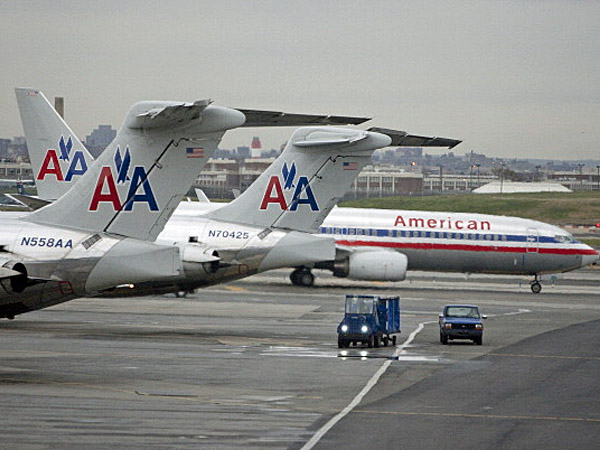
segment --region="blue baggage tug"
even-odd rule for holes
[[[399,297],[382,297],[374,295],[346,295],[345,314],[344,318],[337,328],[339,348],[348,348],[351,344],[355,346],[359,343],[366,344],[369,348],[382,346],[387,346],[390,342],[396,346],[396,334],[400,334],[400,306]]]

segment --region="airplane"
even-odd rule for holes
[[[570,233],[558,227],[538,221],[515,217],[465,213],[456,213],[338,207],[333,209],[320,228],[320,235],[333,237],[336,243],[336,259],[317,263],[312,268],[331,270],[334,276],[360,280],[381,281],[403,281],[407,271],[428,271],[535,276],[530,288],[534,294],[542,291],[539,275],[562,273],[578,269],[595,263],[599,257],[598,252],[589,246],[576,240]],[[291,272],[290,279],[295,285],[310,286],[315,282],[309,267],[300,267]]]
[[[155,243],[178,248],[181,267],[179,276],[160,279],[140,280],[115,284],[93,294],[107,296],[129,296],[172,292],[183,293],[205,286],[239,278],[273,268],[310,264],[322,259],[334,258],[335,249],[332,239],[313,235],[301,230],[316,230],[326,215],[347,190],[360,169],[369,163],[373,150],[389,145],[391,138],[381,133],[342,128],[304,127],[295,131],[279,158],[247,191],[219,211],[220,217],[178,215],[167,222],[163,231],[147,238],[155,238]],[[41,199],[55,195],[58,199],[53,204],[64,203],[64,198],[79,188],[86,175],[98,165],[42,94],[31,95],[27,89],[16,89],[17,98],[40,196],[36,201],[49,202]],[[122,151],[125,145],[113,143],[105,152],[118,147],[113,161],[117,170],[116,181],[105,183],[93,192],[107,203],[113,202],[111,187],[128,178],[132,157]],[[211,153],[195,151],[200,147],[186,147],[186,158],[193,162],[198,156],[205,160]],[[75,177],[82,177],[70,189]],[[209,120],[203,116],[201,123],[206,124]],[[160,130],[167,130],[166,125],[160,124]],[[146,111],[134,117],[147,116]],[[347,164],[355,168],[347,171]],[[32,214],[45,210],[47,206]],[[167,117],[176,116],[170,112]]]
[[[81,175],[77,184],[54,202],[29,214],[0,212],[0,316],[12,319],[18,314],[46,307],[78,297],[93,295],[123,283],[162,281],[180,277],[183,269],[179,247],[161,245],[154,242],[177,205],[228,129],[240,126],[246,119],[240,111],[212,105],[206,100],[192,103],[170,102],[139,102],[131,107],[115,139],[92,167],[73,166],[73,172]],[[39,98],[39,90],[25,89],[21,93],[32,98]],[[196,263],[211,262],[213,258],[197,255]],[[46,168],[58,176],[58,166]],[[195,148],[202,148],[204,153],[196,154]]]
[[[331,270],[335,276],[374,281],[402,281],[408,270],[523,275],[532,275],[531,292],[538,293],[542,290],[538,277],[543,274],[567,272],[594,263],[598,258],[598,253],[590,247],[575,240],[571,234],[557,227],[537,221],[512,217],[472,214],[367,209],[363,208],[341,208],[335,207],[316,232],[333,237],[337,244],[335,258],[297,267],[289,276],[293,284],[310,287],[315,281],[311,268]],[[381,128],[370,128],[369,131],[382,132],[392,139],[391,145],[454,146],[461,141],[423,137]],[[220,206],[208,203],[184,203],[177,207],[173,217],[183,216],[192,217],[208,214]],[[242,215],[226,218],[244,222]],[[484,224],[485,229],[474,229],[475,224]],[[44,146],[38,146],[38,154],[44,154]],[[48,197],[44,185],[37,187]],[[92,155],[86,154],[88,165]],[[39,168],[34,167],[34,171],[39,174]],[[65,135],[74,136],[69,130]],[[81,143],[77,147],[86,150]],[[57,183],[49,183],[53,189]]]

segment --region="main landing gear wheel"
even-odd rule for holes
[[[314,281],[315,277],[308,269],[295,269],[290,275],[290,279],[294,285],[306,287],[310,287],[314,285]]]
[[[531,284],[531,289],[533,293],[537,294],[541,292],[542,288],[541,284],[540,283],[537,279],[537,275],[536,274],[535,279]]]

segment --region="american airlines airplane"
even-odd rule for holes
[[[15,237],[12,229],[2,235],[6,258],[0,280],[13,286],[6,299],[0,297],[0,315],[8,318],[79,296],[125,296],[187,291],[248,276],[268,269],[310,265],[335,258],[335,243],[330,237],[313,234],[365,165],[369,163],[373,150],[390,145],[392,138],[382,133],[335,127],[302,127],[294,132],[279,158],[236,200],[204,214],[170,216],[226,131],[244,124],[249,117],[237,110],[213,106],[206,102],[141,102],[132,107],[115,139],[95,162],[40,91],[33,89],[17,89],[16,93],[40,197],[35,200],[40,208],[29,214],[12,215],[16,224],[31,222],[94,233],[81,244],[85,250],[73,255],[76,246],[75,235],[68,234],[70,240],[44,230],[35,235],[25,228]],[[85,251],[102,247],[114,236],[125,236],[143,241],[129,247],[121,246],[122,252],[92,258]],[[68,293],[47,298],[43,294],[54,281]],[[333,117],[293,115],[299,121],[331,121]],[[50,247],[56,259],[42,263]],[[437,140],[404,134],[402,138]],[[256,113],[245,110],[252,119],[256,123]],[[53,250],[66,246],[61,255]],[[54,196],[55,202],[43,201]],[[164,263],[159,268],[155,260]],[[60,272],[53,271],[58,264]]]
[[[335,276],[374,281],[399,281],[404,280],[407,270],[522,275],[534,276],[531,286],[532,292],[538,293],[542,290],[538,275],[567,272],[595,263],[599,257],[598,252],[589,246],[576,240],[571,234],[558,227],[537,221],[515,217],[475,214],[353,208],[339,207],[332,210],[320,228],[320,234],[333,237],[336,242],[336,260],[317,263],[314,268],[331,270]],[[308,267],[299,267],[289,276],[294,284],[308,286],[313,284],[315,278]]]
[[[535,293],[542,291],[538,275],[571,271],[593,263],[598,260],[598,253],[590,247],[574,239],[572,235],[557,227],[536,221],[512,217],[472,214],[350,208],[334,208],[318,229],[319,234],[333,237],[336,242],[335,258],[308,265],[298,265],[289,277],[295,285],[310,286],[315,282],[311,268],[331,270],[335,276],[377,281],[399,281],[404,279],[408,270],[523,275],[534,276],[530,289]],[[226,208],[217,204],[193,202],[179,204],[173,215],[173,223],[192,217],[211,217],[220,220],[257,225],[252,218],[256,216],[247,208]],[[67,176],[62,178],[63,183],[56,183],[56,177],[39,176],[44,170],[55,169],[59,164],[48,165],[45,143],[37,148],[31,145],[30,152],[38,189],[44,198],[57,198],[62,194]],[[392,137],[391,145],[428,145],[452,146],[461,141],[440,139],[427,141],[424,137],[398,134],[392,130],[372,129]],[[283,190],[269,184],[268,192],[264,191],[261,206],[265,211],[283,213]],[[92,162],[91,156],[74,137],[78,151],[83,152],[79,164],[71,163],[80,172]],[[66,136],[75,135],[67,129],[61,132]],[[58,140],[54,138],[46,140],[48,144]],[[215,230],[210,238],[218,238]]]

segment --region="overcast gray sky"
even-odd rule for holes
[[[64,95],[67,121],[82,139],[99,124],[110,124],[117,129],[130,106],[139,100],[193,100],[211,98],[218,105],[309,113],[374,116],[373,125],[464,140],[456,150],[459,155],[472,150],[499,157],[584,159],[600,157],[600,2],[591,0],[357,1],[294,0],[236,1],[165,1],[14,1],[0,0],[0,137],[23,135],[13,90],[16,86],[39,87],[49,99]],[[249,145],[252,135],[260,136],[266,148],[278,147],[293,130],[261,130],[229,132],[221,148]]]

